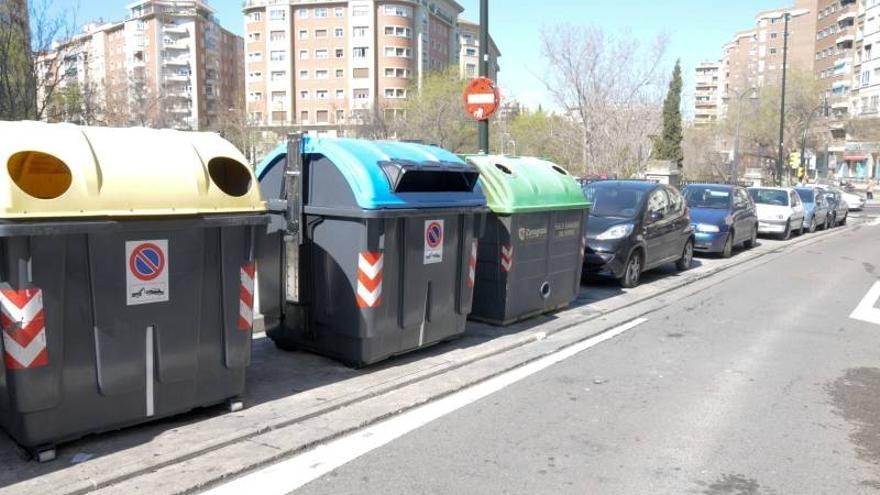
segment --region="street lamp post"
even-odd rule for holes
[[[489,77],[489,33],[488,0],[480,0],[480,32],[479,61],[478,68],[480,77]],[[478,124],[479,148],[481,153],[489,153],[489,124],[488,120],[481,120]]]
[[[734,90],[730,90],[736,95],[738,100],[737,111],[737,119],[735,135],[734,154],[731,164],[730,176],[732,184],[736,184],[740,158],[740,135],[742,112],[742,106],[743,98],[747,95],[753,95],[751,99],[756,99],[756,88],[752,86],[749,90],[741,93]]]
[[[784,154],[784,132],[785,110],[786,77],[787,73],[787,58],[788,46],[789,24],[791,14],[787,11],[784,15],[783,57],[782,66],[781,99],[780,108],[779,140],[777,161],[776,166],[777,184],[782,187],[782,177]]]

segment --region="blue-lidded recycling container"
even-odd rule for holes
[[[357,367],[462,335],[471,308],[477,253],[477,242],[488,209],[479,181],[479,169],[442,148],[411,143],[306,137],[276,149],[258,166],[257,175],[273,216],[268,232],[258,240],[258,263],[261,310],[265,318],[268,336],[282,349],[304,349],[323,354]],[[289,149],[297,156],[288,164]]]

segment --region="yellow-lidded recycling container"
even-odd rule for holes
[[[215,134],[166,130],[98,128],[28,122],[0,122],[0,161],[6,168],[0,172],[0,317],[3,363],[0,373],[0,423],[17,442],[42,460],[53,458],[55,444],[91,433],[109,430],[227,401],[234,407],[240,406],[250,354],[253,307],[255,229],[267,221],[258,185],[244,157],[235,147]]]

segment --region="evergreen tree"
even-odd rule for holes
[[[683,162],[682,139],[683,141],[681,106],[681,96],[683,84],[681,74],[680,60],[677,60],[669,87],[668,93],[663,106],[663,127],[661,135],[655,139],[653,149],[653,158],[672,161],[681,169]]]

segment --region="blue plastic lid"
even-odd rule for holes
[[[302,144],[302,153],[324,156],[337,168],[348,184],[359,207],[366,210],[401,208],[473,207],[486,206],[486,201],[481,186],[477,180],[478,170],[454,154],[436,146],[390,141],[376,141],[341,138],[318,138],[304,137]],[[282,144],[270,153],[257,167],[257,178],[262,181],[268,172],[287,155],[287,144]]]

